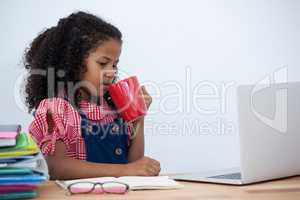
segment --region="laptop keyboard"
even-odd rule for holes
[[[207,178],[225,179],[238,179],[236,180],[241,179],[241,173],[230,173],[232,174],[228,174],[213,176]]]

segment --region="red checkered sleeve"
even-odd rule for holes
[[[29,133],[31,134],[45,156],[54,154],[55,149],[55,145],[58,140],[62,141],[65,145],[67,150],[67,154],[69,154],[73,157],[77,157],[76,155],[85,153],[77,151],[80,149],[76,149],[76,145],[71,144],[77,143],[80,136],[80,118],[79,114],[75,110],[67,101],[61,98],[52,98],[50,99],[45,99],[41,101],[36,111],[35,116],[33,121],[29,127]],[[84,151],[83,147],[80,151]]]

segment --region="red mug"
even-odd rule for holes
[[[139,118],[140,117],[145,116],[147,112],[147,108],[146,105],[140,85],[136,76],[133,76],[126,79],[117,82],[112,84],[108,87],[108,91],[115,106],[118,111],[118,112],[124,120],[128,122],[133,121]]]

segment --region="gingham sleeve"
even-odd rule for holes
[[[29,132],[33,137],[36,142],[45,156],[54,154],[55,149],[55,145],[58,140],[62,141],[65,145],[68,150],[70,146],[70,143],[74,138],[78,136],[78,130],[76,130],[78,121],[78,115],[67,101],[61,98],[52,98],[50,99],[45,99],[41,101],[36,111],[33,122],[29,125]]]

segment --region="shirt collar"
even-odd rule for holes
[[[113,111],[108,105],[106,101],[105,101],[102,96],[100,100],[101,104],[99,105],[95,104],[97,103],[92,103],[86,100],[84,100],[80,101],[79,106],[80,106],[80,110],[88,116],[86,117],[92,120],[100,120],[104,118],[108,115],[111,115]]]

